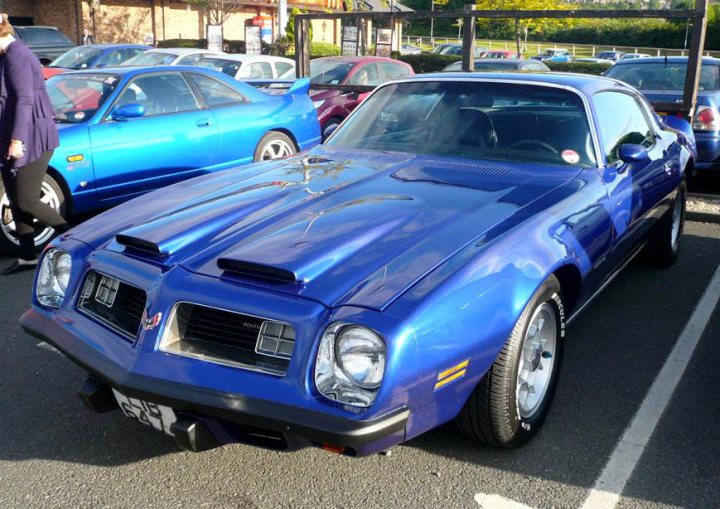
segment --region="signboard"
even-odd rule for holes
[[[212,51],[223,52],[223,32],[222,25],[207,25],[207,49]]]
[[[376,50],[376,56],[390,57],[391,53],[392,41],[392,37],[393,29],[382,29],[378,28],[376,35],[376,42],[375,46]]]
[[[246,26],[245,29],[246,55],[261,55],[261,28],[258,26]]]
[[[358,43],[359,27],[355,26],[343,26],[342,39],[342,56],[358,56]]]

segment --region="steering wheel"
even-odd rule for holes
[[[558,150],[548,143],[540,140],[529,139],[527,140],[520,140],[513,143],[508,146],[507,149],[511,149],[518,148],[524,146],[535,147],[539,147],[555,154],[559,154]]]

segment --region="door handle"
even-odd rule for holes
[[[211,123],[209,119],[201,119],[196,122],[196,125],[199,127],[207,127],[211,125]]]

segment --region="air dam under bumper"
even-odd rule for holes
[[[111,387],[128,396],[171,407],[180,414],[179,420],[189,430],[205,427],[214,434],[215,443],[203,435],[203,443],[192,444],[192,438],[178,429],[176,439],[183,448],[200,451],[224,443],[239,442],[260,444],[240,439],[233,430],[243,429],[266,430],[283,436],[288,450],[309,446],[326,446],[335,451],[355,456],[362,456],[382,451],[405,440],[409,409],[402,408],[374,420],[353,420],[254,398],[156,379],[131,373],[111,361],[75,337],[49,317],[30,309],[19,319],[23,329],[29,334],[52,345],[91,375],[81,389],[81,396],[86,405],[97,411],[113,410],[112,405],[108,406],[106,390]],[[93,407],[94,400],[100,402],[100,406]],[[224,423],[231,423],[229,433]]]

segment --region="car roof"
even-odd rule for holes
[[[618,62],[614,65],[642,65],[656,63],[663,63],[667,61],[669,63],[688,63],[688,57],[676,56],[670,56],[666,57],[660,56],[662,57],[648,57],[640,59],[632,59]],[[712,57],[702,57],[702,64],[720,65],[720,59]]]
[[[328,57],[325,57],[313,59],[311,62],[322,61],[332,61],[354,63],[366,62],[379,61],[387,61],[397,63],[407,64],[404,62],[396,60],[391,58],[374,56],[332,56]]]
[[[139,44],[124,44],[102,43],[97,43],[99,44],[94,44],[78,46],[72,49],[79,48],[84,48],[82,47],[89,48],[105,49],[116,48],[145,48],[152,49],[152,47],[150,46]]]
[[[617,80],[600,76],[570,73],[550,72],[507,73],[501,72],[469,72],[465,73],[448,72],[444,73],[420,74],[402,81],[429,79],[444,81],[469,80],[507,81],[522,82],[553,86],[569,87],[587,95],[591,95],[599,90],[617,88],[632,90],[632,88]]]
[[[206,49],[198,48],[185,48],[179,47],[177,48],[153,48],[146,53],[174,53],[180,55],[184,55],[194,53],[203,52],[207,52],[220,55],[224,54],[218,52]]]
[[[213,59],[229,60],[243,62],[261,61],[268,62],[282,62],[295,63],[294,60],[288,58],[276,56],[264,55],[229,54],[218,54],[203,58],[203,60],[212,58]]]

